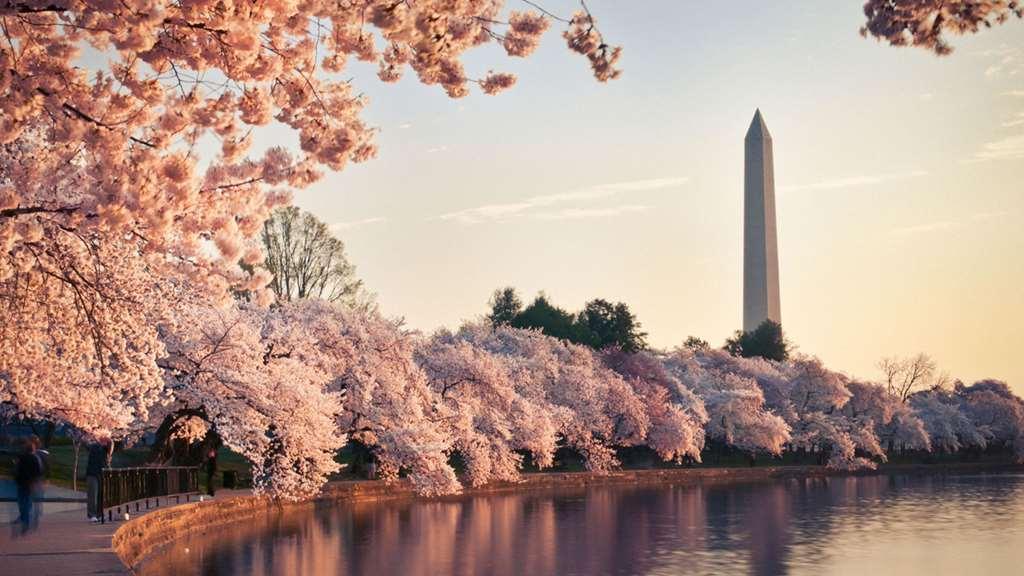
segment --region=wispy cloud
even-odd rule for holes
[[[645,205],[622,205],[602,208],[570,208],[549,212],[545,212],[534,214],[533,217],[540,220],[575,220],[601,218],[609,218],[627,214],[645,212],[650,208]]]
[[[984,144],[981,150],[975,153],[972,157],[964,161],[970,163],[1024,158],[1024,134],[1018,134],[989,142]]]
[[[399,124],[397,127],[400,129],[407,129],[412,127],[414,125],[410,122],[404,122],[406,123]]]
[[[893,234],[900,236],[906,236],[924,233],[950,230],[960,228],[965,225],[963,222],[951,220],[942,220],[894,229]]]
[[[986,212],[974,214],[967,218],[959,219],[941,220],[892,229],[894,235],[903,237],[936,232],[942,232],[960,229],[993,221],[1008,215],[1010,212],[1003,211],[999,212]]]
[[[608,198],[622,194],[647,192],[677,188],[687,183],[689,179],[685,177],[668,177],[601,184],[582,189],[546,195],[534,196],[518,202],[485,205],[440,215],[435,219],[453,221],[465,224],[474,224],[504,220],[519,216],[531,216],[545,220],[564,220],[613,216],[637,211],[638,205],[621,206],[610,208],[578,207],[540,212],[536,210],[557,205]]]
[[[807,191],[834,190],[874,185],[887,182],[927,176],[929,172],[922,170],[914,170],[905,172],[874,175],[865,175],[845,177],[830,179],[808,184],[779,186],[779,191],[784,192]]]
[[[425,151],[428,153],[433,153],[444,152],[448,150],[448,149],[447,145],[440,145],[438,146],[429,148]]]
[[[929,101],[933,100],[935,96],[934,93],[923,93],[919,95],[919,99],[923,101]]]
[[[466,224],[474,224],[486,221],[500,220],[520,213],[524,211],[528,210],[534,206],[528,202],[514,203],[487,205],[444,214],[436,217],[441,220],[451,220]]]
[[[1015,47],[1003,46],[998,49],[978,52],[979,55],[994,60],[985,68],[984,75],[989,78],[1001,77],[1003,76],[1014,77],[1024,71],[1024,58],[1020,49]]]
[[[616,192],[647,191],[675,188],[684,185],[689,181],[689,177],[669,177],[665,178],[636,180],[605,184],[596,187],[605,190],[610,190]]]
[[[1004,44],[998,48],[975,51],[973,54],[984,57],[1002,57],[1013,53],[1014,49],[1009,46]]]
[[[1024,111],[1016,113],[1016,115],[1002,124],[1002,127],[1007,128],[1011,128],[1020,126],[1024,126]]]
[[[1012,90],[1001,93],[1003,96],[1014,97],[1020,97],[1024,98],[1024,90]]]
[[[329,230],[334,233],[338,233],[346,231],[351,231],[355,229],[375,224],[384,223],[388,221],[387,218],[381,217],[373,217],[354,221],[333,223],[328,226]]]

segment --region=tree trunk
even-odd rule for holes
[[[49,449],[51,445],[55,430],[55,425],[52,421],[48,421],[45,426],[42,440],[43,448]]]
[[[111,467],[112,463],[112,457],[114,452],[115,446],[115,442],[111,441],[107,443],[107,451],[105,461],[105,467]]]
[[[77,492],[77,484],[81,439],[72,434],[72,438],[74,450],[74,457],[72,475],[72,489]]]

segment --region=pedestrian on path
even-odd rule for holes
[[[100,494],[101,486],[100,478],[103,469],[109,466],[108,456],[110,452],[109,447],[111,442],[109,437],[103,436],[89,446],[86,471],[87,491],[87,516],[90,522],[100,522],[102,514]]]
[[[38,451],[38,440],[34,437],[30,437],[23,440],[23,449],[17,460],[15,471],[15,478],[19,516],[17,524],[20,528],[20,534],[25,534],[38,527],[39,505],[36,501],[41,491],[44,466],[44,462]]]
[[[209,449],[206,455],[207,490],[209,496],[213,497],[215,493],[214,477],[217,471],[217,449],[215,447]]]

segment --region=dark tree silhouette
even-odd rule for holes
[[[752,332],[736,331],[733,337],[727,340],[724,349],[734,356],[751,357],[760,357],[777,361],[784,361],[789,358],[790,344],[786,339],[780,324],[769,319],[763,322]]]
[[[683,347],[695,352],[700,352],[707,351],[711,348],[709,344],[706,340],[690,335],[684,342]]]
[[[512,327],[538,329],[550,336],[575,342],[579,339],[574,316],[565,310],[551,304],[542,292],[534,301],[517,315],[511,323]]]
[[[489,303],[491,310],[487,317],[493,326],[506,325],[512,324],[515,319],[522,311],[522,302],[513,286],[499,289],[495,290]]]
[[[645,333],[640,330],[640,324],[625,303],[612,303],[602,299],[596,299],[587,303],[582,311],[576,316],[577,336],[582,340],[578,342],[599,350],[614,346],[629,354],[646,348]]]
[[[525,309],[514,288],[506,287],[495,290],[489,303],[490,309],[487,317],[493,326],[508,325],[516,328],[537,329],[546,335],[583,345],[599,350],[615,346],[625,352],[636,352],[646,348],[646,333],[641,331],[641,325],[625,303],[614,303],[601,299],[592,300],[585,305],[583,310],[575,314],[553,305],[542,292]]]

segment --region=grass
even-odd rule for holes
[[[764,466],[812,465],[817,463],[813,456],[787,453],[780,457],[758,456],[752,463],[746,454],[733,450],[708,450],[703,454],[702,463],[687,464],[686,467],[717,468]],[[908,453],[891,455],[887,465],[958,463],[967,461],[972,462],[999,463],[1009,461],[1007,454],[1001,451],[985,451],[969,457],[965,454]],[[69,439],[57,437],[51,445],[49,462],[50,468],[48,479],[51,484],[68,488],[73,488],[74,449]],[[235,472],[238,488],[250,488],[252,484],[250,464],[244,457],[226,448],[221,448],[218,453],[218,471],[215,477],[215,485],[222,488],[224,472]],[[618,449],[617,456],[625,469],[676,468],[681,465],[663,461],[648,447]],[[583,459],[575,452],[562,448],[556,452],[554,466],[539,471],[527,454],[524,458],[523,472],[576,472],[585,470]],[[149,455],[149,447],[135,447],[114,452],[112,463],[113,467],[127,467],[144,466]],[[360,458],[350,445],[338,452],[336,459],[343,469],[331,479],[354,480],[362,477],[353,473],[353,465]],[[0,448],[0,476],[12,477],[16,453],[11,448]],[[88,452],[86,446],[82,446],[79,457],[77,490],[84,490]],[[458,454],[453,454],[450,462],[460,476],[465,471],[465,465]],[[206,491],[206,469],[200,466],[200,489]]]
[[[76,488],[73,478],[75,457],[73,444],[66,438],[55,438],[48,450],[50,454],[48,461],[50,470],[47,479],[53,485],[68,488]],[[218,471],[215,477],[215,486],[223,486],[223,475],[225,471],[233,471],[238,479],[240,488],[251,486],[251,474],[249,464],[242,456],[223,447],[218,453]],[[134,447],[115,451],[112,458],[112,468],[146,466],[149,455],[149,447]],[[12,477],[14,472],[14,464],[17,454],[16,450],[8,447],[0,450],[0,476]],[[85,475],[88,456],[87,446],[82,445],[78,457],[77,490],[85,490]],[[206,491],[206,479],[205,468],[201,467],[200,480],[201,490]]]

